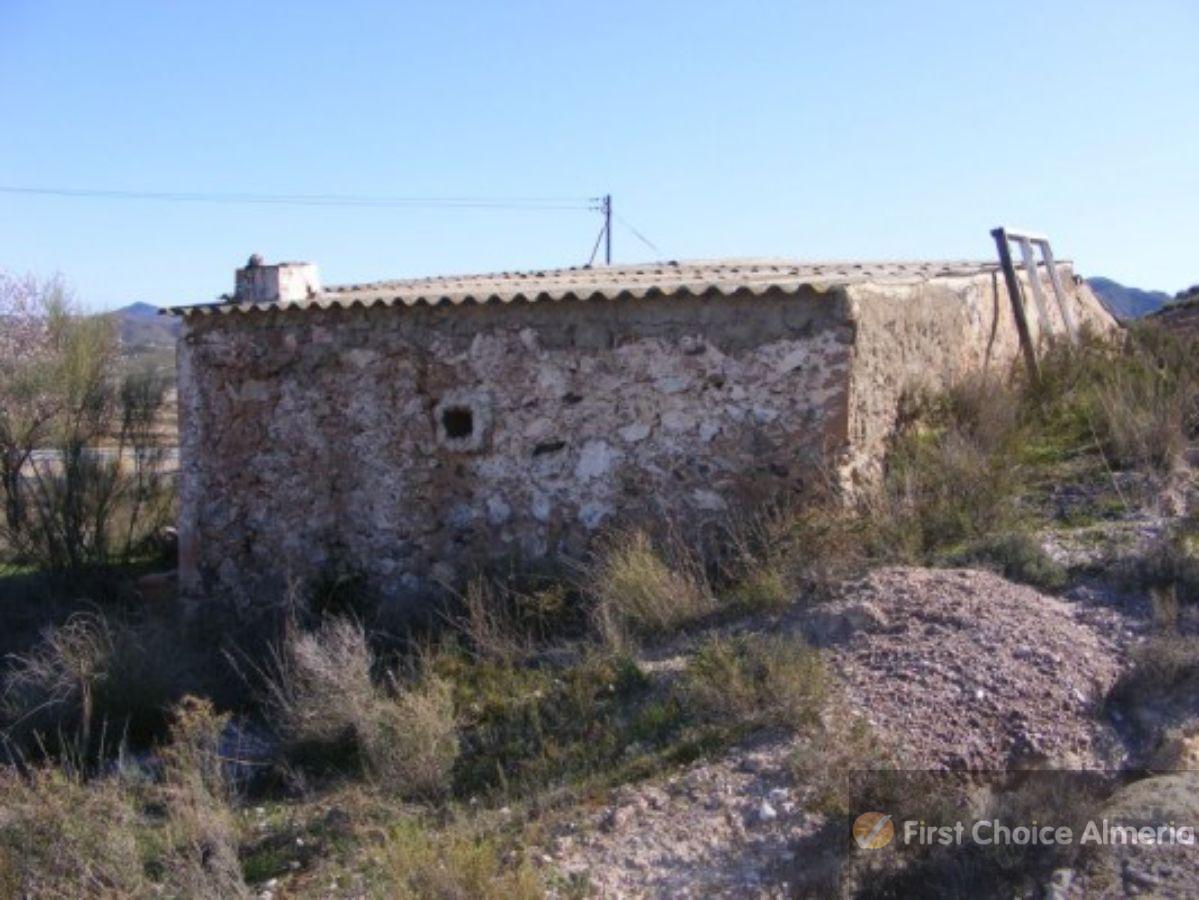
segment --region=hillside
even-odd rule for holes
[[[143,352],[152,350],[173,349],[179,330],[179,319],[160,315],[160,308],[146,302],[135,302],[110,313],[116,320],[122,344],[129,352]]]
[[[1113,315],[1122,320],[1142,317],[1156,311],[1171,301],[1171,295],[1162,291],[1149,291],[1125,286],[1111,279],[1100,277],[1087,278],[1087,284]]]

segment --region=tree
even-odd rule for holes
[[[11,552],[46,569],[75,574],[135,555],[143,538],[161,525],[170,508],[163,468],[164,448],[156,427],[165,397],[167,380],[151,371],[125,371],[113,318],[78,314],[59,279],[39,282],[31,277],[17,278],[0,274],[0,478],[3,482],[5,514],[0,531]]]
[[[22,475],[34,452],[47,438],[60,405],[52,387],[55,364],[55,336],[66,313],[67,298],[59,278],[39,281],[32,276],[16,277],[0,271],[0,483],[4,504],[4,523],[10,533],[21,533],[26,523],[26,510],[21,483]]]

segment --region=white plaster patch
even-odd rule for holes
[[[584,445],[575,469],[575,476],[584,480],[600,477],[608,472],[620,454],[604,440],[591,440]]]
[[[341,358],[346,362],[358,369],[362,369],[376,360],[378,356],[376,351],[365,348],[353,348],[342,353]]]
[[[567,378],[558,368],[548,365],[543,365],[538,367],[536,375],[536,387],[540,393],[553,397],[559,397],[566,393],[568,383]]]

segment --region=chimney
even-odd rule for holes
[[[315,264],[300,262],[286,262],[270,265],[264,264],[261,255],[253,254],[245,267],[236,270],[235,287],[235,302],[247,303],[280,301],[284,302],[301,301],[314,297],[321,292],[318,270]]]

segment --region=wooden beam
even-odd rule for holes
[[[1033,379],[1037,380],[1040,376],[1036,350],[1030,334],[1024,308],[1022,294],[1010,251],[1008,235],[1004,228],[1000,227],[991,231],[997,246],[1001,266],[1010,297],[1018,334],[1028,370]]]

